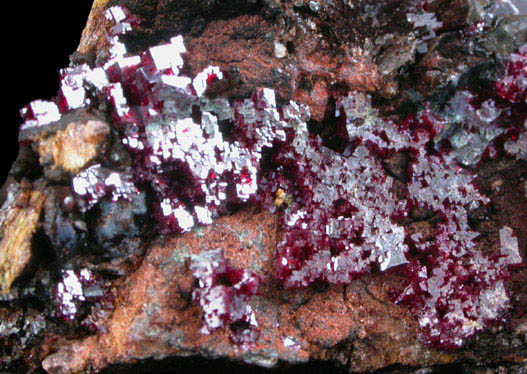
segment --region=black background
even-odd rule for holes
[[[3,130],[0,136],[0,144],[2,148],[0,186],[5,180],[8,172],[18,152],[18,144],[17,140],[18,130],[21,121],[19,110],[32,100],[41,99],[47,100],[56,95],[59,83],[58,70],[69,65],[69,57],[76,49],[91,8],[92,0],[58,1],[39,1],[13,1],[4,9],[2,26],[2,48],[4,93],[2,100],[6,100],[3,106],[7,113],[3,120],[2,126]]]

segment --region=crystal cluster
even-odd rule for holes
[[[508,140],[504,145],[505,150],[510,154],[514,155],[518,159],[527,160],[527,130],[522,132],[521,132],[519,136],[514,140]],[[527,129],[527,123],[524,123],[524,129]]]
[[[519,159],[527,157],[525,134],[527,127],[524,106],[527,102],[527,45],[524,45],[517,54],[512,54],[506,63],[505,75],[496,82],[495,91],[480,93],[472,93],[466,90],[457,90],[442,112],[438,114],[444,123],[436,136],[435,142],[439,143],[447,139],[459,162],[465,165],[475,165],[480,161],[482,156],[497,157],[497,151],[493,142],[499,139],[503,134],[507,134],[504,148],[507,153],[514,155]]]
[[[504,286],[509,267],[522,262],[517,243],[509,228],[501,229],[502,254],[490,257],[475,249],[478,235],[468,224],[468,210],[490,203],[474,186],[475,174],[460,165],[474,166],[485,156],[504,151],[525,158],[525,64],[525,47],[509,59],[504,77],[496,83],[496,93],[474,93],[467,89],[458,89],[444,108],[436,113],[428,107],[398,123],[381,118],[372,106],[370,96],[355,91],[337,100],[335,118],[338,135],[346,146],[337,150],[324,146],[321,138],[308,132],[309,108],[293,102],[278,106],[274,91],[262,87],[250,98],[230,102],[223,98],[209,99],[205,92],[224,76],[218,67],[210,66],[193,78],[181,75],[186,49],[181,36],[174,37],[167,43],[151,47],[139,55],[129,55],[118,37],[140,22],[121,7],[111,7],[105,14],[116,23],[107,38],[111,46],[109,61],[93,68],[83,65],[62,70],[61,92],[53,102],[35,101],[21,111],[25,121],[21,129],[50,124],[66,112],[103,101],[109,109],[114,130],[134,161],[132,169],[115,171],[103,164],[91,165],[73,178],[72,189],[80,199],[79,210],[86,211],[105,199],[128,199],[143,190],[149,190],[151,209],[161,233],[179,233],[191,230],[195,225],[210,225],[215,217],[245,203],[258,204],[280,215],[282,239],[277,248],[276,276],[286,288],[304,287],[317,283],[344,284],[368,272],[394,270],[404,272],[407,281],[396,302],[410,304],[430,344],[444,348],[460,347],[469,337],[502,318],[507,309],[508,296]],[[198,283],[192,298],[204,309],[204,334],[229,324],[234,342],[244,342],[254,336],[257,324],[248,299],[258,292],[259,276],[230,267],[220,250],[192,256],[190,268]],[[62,316],[76,316],[76,304],[85,298],[78,275],[72,272],[57,286]],[[404,226],[413,208],[427,209],[438,218],[432,241],[417,233],[409,235]],[[396,153],[408,154],[405,193],[395,194],[395,179],[386,172],[383,162]],[[408,16],[415,27],[426,27],[430,39],[441,25],[428,11],[423,1]]]
[[[504,76],[496,81],[494,90],[475,92],[460,88],[455,92],[442,110],[434,112],[427,108],[421,112],[433,136],[435,147],[438,151],[448,149],[456,157],[457,161],[466,166],[475,166],[484,158],[496,158],[502,149],[519,159],[525,159],[527,154],[526,129],[527,119],[525,109],[527,101],[527,45],[523,45],[517,54],[512,54],[507,61]],[[411,116],[405,123],[413,121]]]
[[[83,209],[88,209],[96,205],[103,198],[108,195],[111,196],[111,201],[116,201],[121,198],[124,199],[130,199],[131,195],[139,193],[132,180],[130,173],[120,173],[104,168],[98,163],[85,169],[73,178],[72,186],[73,190],[78,196],[83,197],[86,204],[81,207]]]
[[[56,121],[60,120],[61,114],[58,107],[56,103],[48,101],[38,100],[32,102],[21,110],[21,115],[25,122],[21,126],[21,131],[33,127],[46,125]]]
[[[342,155],[322,145],[319,139],[308,134],[307,125],[297,114],[293,131],[288,129],[288,140],[281,144],[273,158],[273,167],[264,174],[260,182],[263,190],[273,195],[286,194],[288,202],[283,214],[283,239],[278,248],[278,258],[279,276],[286,287],[299,287],[318,282],[345,284],[377,265],[383,270],[406,263],[405,253],[408,249],[404,241],[404,228],[393,221],[393,217],[406,216],[406,204],[395,200],[391,192],[393,180],[386,175],[380,161],[365,143],[351,147]],[[353,128],[353,117],[360,111],[357,105],[367,99],[358,93],[341,100],[342,111],[349,115],[349,137],[356,138],[364,133],[373,139],[378,135],[370,131],[378,121],[363,121],[361,128]],[[285,110],[288,117],[294,114],[289,110]]]
[[[435,38],[436,34],[435,31],[443,27],[443,23],[438,21],[434,13],[428,11],[429,5],[429,1],[425,0],[416,0],[407,15],[407,21],[413,25],[414,29],[419,30],[420,34],[419,43],[417,47],[420,53],[426,53],[428,50],[427,41]]]
[[[497,81],[496,86],[497,93],[503,98],[508,100],[513,103],[527,103],[527,44],[524,44],[517,53],[512,54],[509,58],[506,64],[506,72],[505,76]]]
[[[504,150],[520,159],[525,143],[514,135],[520,132],[520,138],[525,132],[525,112],[520,102],[515,106],[503,101],[499,89],[494,92],[473,93],[460,89],[452,97],[441,113],[434,113],[427,109],[420,114],[434,142],[435,152],[413,149],[414,158],[410,161],[408,191],[411,205],[430,209],[442,219],[435,227],[434,240],[428,241],[418,234],[409,235],[407,243],[417,255],[406,268],[408,283],[396,301],[411,305],[425,334],[427,342],[435,346],[448,349],[461,347],[467,339],[490,324],[504,320],[509,299],[503,282],[509,277],[509,268],[522,262],[516,239],[509,227],[500,230],[501,252],[490,257],[475,249],[478,234],[469,227],[467,211],[490,202],[473,185],[474,175],[457,164],[477,165],[483,157],[495,157]],[[404,124],[408,128],[416,127],[416,119],[407,119]],[[502,139],[508,139],[501,149]]]
[[[101,285],[100,279],[88,269],[84,269],[77,271],[69,270],[63,271],[62,279],[57,284],[54,289],[56,314],[59,318],[66,322],[75,322],[82,314],[86,312],[86,305],[94,303],[106,296],[104,288]]]
[[[463,242],[470,243],[470,237],[476,236],[475,232],[470,232],[467,228],[447,227],[443,224],[436,228],[436,236],[433,242],[426,242],[414,235],[411,239],[415,246],[426,255],[426,261],[413,261],[408,268],[408,285],[397,301],[410,304],[417,313],[419,324],[424,330],[428,342],[435,346],[448,349],[461,347],[467,339],[490,324],[502,321],[505,317],[506,311],[504,307],[509,301],[504,282],[509,276],[508,269],[521,263],[517,240],[510,228],[505,227],[500,230],[501,251],[491,258],[472,248],[462,248]]]
[[[209,67],[192,79],[178,74],[183,62],[181,55],[186,51],[182,36],[171,38],[170,43],[152,47],[139,56],[127,56],[116,52],[114,58],[104,65],[109,84],[102,88],[112,106],[114,123],[122,134],[122,142],[128,151],[134,155],[134,177],[137,183],[149,185],[153,191],[156,201],[153,209],[160,223],[160,232],[186,232],[196,224],[210,224],[213,218],[225,211],[228,204],[239,204],[247,201],[257,190],[257,176],[263,144],[259,138],[249,144],[238,141],[227,141],[220,130],[219,120],[232,119],[236,108],[231,108],[228,102],[220,100],[216,103],[200,100],[209,85],[224,77],[217,67]],[[263,92],[262,102],[274,101],[273,92]],[[121,45],[118,51],[124,51]]]
[[[498,320],[505,311],[504,306],[509,301],[503,282],[508,276],[508,263],[484,255],[475,248],[475,240],[479,235],[469,227],[466,208],[489,202],[474,187],[471,183],[474,177],[456,166],[453,155],[437,156],[428,156],[421,154],[411,165],[411,177],[408,188],[413,204],[431,209],[443,219],[436,226],[433,241],[427,241],[420,234],[409,235],[409,243],[419,255],[407,268],[407,285],[397,301],[412,305],[429,343],[444,348],[456,348],[462,346],[467,338],[482,330],[490,322]]]
[[[229,325],[232,331],[231,338],[235,343],[247,342],[256,335],[258,326],[254,312],[248,303],[249,297],[258,294],[258,288],[262,282],[259,276],[246,270],[233,268],[224,258],[222,249],[191,256],[190,269],[198,283],[192,295],[193,299],[203,308],[205,324],[202,329],[202,333],[207,334],[222,327]]]
[[[475,165],[480,161],[481,156],[492,141],[505,131],[500,125],[500,116],[503,110],[498,107],[495,101],[491,99],[486,100],[478,106],[475,102],[476,96],[467,91],[461,90],[456,92],[447,105],[443,115],[447,121],[447,125],[436,139],[436,142],[449,137],[455,155],[459,161],[465,165]]]
[[[504,77],[497,81],[496,88],[498,95],[512,103],[527,104],[527,44],[524,44],[517,54],[512,54],[509,58],[506,65],[506,73]],[[518,159],[527,160],[527,118],[523,112],[523,127],[518,123],[515,133],[511,137],[504,145],[505,150],[510,154],[514,155]],[[517,120],[521,122],[521,118]]]
[[[363,145],[358,146],[350,157],[344,157],[331,150],[319,146],[314,141],[304,144],[294,144],[288,150],[284,147],[277,160],[292,163],[285,170],[286,174],[296,176],[295,180],[283,181],[279,186],[293,200],[284,211],[283,240],[278,247],[280,276],[286,287],[306,286],[318,281],[335,284],[347,284],[354,278],[370,270],[373,265],[378,265],[382,271],[407,262],[405,255],[408,249],[404,241],[404,229],[393,221],[392,217],[406,212],[406,204],[397,202],[390,191],[393,181],[384,174],[381,164]],[[308,166],[302,171],[303,164]]]
[[[351,93],[337,104],[338,115],[344,122],[350,146],[341,155],[322,146],[320,142],[299,130],[279,147],[273,158],[275,171],[264,175],[262,186],[274,192],[283,191],[289,200],[283,215],[284,240],[278,246],[279,276],[286,287],[301,287],[317,282],[344,284],[375,267],[383,271],[409,262],[407,242],[420,253],[404,269],[408,274],[408,284],[398,300],[412,306],[430,344],[446,348],[459,347],[469,337],[500,317],[508,300],[503,282],[508,276],[507,268],[513,263],[489,258],[474,250],[478,234],[469,227],[467,209],[490,202],[473,186],[474,175],[459,166],[454,155],[449,151],[430,152],[426,146],[431,142],[438,128],[437,117],[425,110],[399,126],[378,117],[364,94]],[[407,217],[409,207],[428,208],[442,218],[437,225],[434,241],[430,243],[418,235],[408,237],[398,221]],[[393,179],[387,176],[380,161],[394,152],[405,150],[411,155],[408,171],[408,191],[406,200],[397,200],[391,191]]]

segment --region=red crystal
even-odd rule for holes
[[[197,287],[194,291],[192,297],[203,308],[205,324],[202,331],[207,334],[226,325],[231,325],[231,340],[238,344],[248,343],[257,337],[257,323],[254,312],[248,303],[249,297],[258,294],[258,289],[262,281],[259,276],[246,270],[233,268],[224,258],[222,249],[191,256],[190,268],[197,281]]]
[[[156,46],[138,56],[129,56],[119,38],[138,22],[122,7],[113,7],[106,14],[116,24],[109,36],[111,61],[92,69],[84,65],[77,69],[67,69],[62,73],[63,88],[58,98],[60,113],[56,103],[37,101],[22,110],[23,130],[57,121],[61,113],[92,104],[89,97],[101,97],[108,106],[115,131],[133,159],[133,169],[115,171],[100,165],[92,165],[73,178],[73,190],[80,199],[81,211],[93,207],[105,198],[125,199],[145,188],[151,193],[151,211],[162,234],[187,232],[197,225],[211,224],[214,218],[244,204],[257,204],[280,216],[282,237],[277,249],[276,277],[286,288],[305,287],[319,283],[346,284],[370,271],[402,271],[407,282],[395,300],[409,305],[421,325],[425,341],[436,347],[448,349],[461,347],[469,337],[504,319],[509,300],[505,286],[509,268],[521,261],[510,230],[502,231],[508,252],[490,257],[475,249],[479,234],[470,228],[467,209],[490,203],[474,184],[475,174],[461,165],[476,165],[487,157],[496,157],[504,150],[518,158],[525,158],[525,104],[527,97],[527,46],[509,58],[504,75],[489,92],[477,92],[474,87],[458,88],[443,110],[434,112],[429,105],[398,123],[382,118],[372,106],[370,96],[356,91],[337,99],[334,122],[341,147],[329,149],[320,137],[308,132],[309,109],[294,102],[279,107],[273,90],[262,88],[249,98],[231,103],[221,98],[207,98],[207,86],[224,77],[218,67],[209,66],[193,79],[180,75],[185,48],[181,37],[172,38],[169,43]],[[204,334],[229,325],[232,341],[241,345],[258,338],[257,323],[250,302],[262,281],[256,273],[231,267],[220,250],[192,256],[190,267],[198,283],[192,299],[204,309]],[[58,313],[70,320],[77,317],[77,303],[83,301],[82,282],[75,273],[69,273],[57,287]],[[433,240],[427,241],[418,234],[408,235],[403,224],[412,208],[428,209],[438,218]],[[399,151],[409,155],[404,194],[394,194],[395,177],[386,171],[384,162]],[[429,34],[422,37],[420,49],[426,48],[426,40],[441,26],[428,11],[428,2],[421,1],[408,17],[418,27],[426,26]],[[68,96],[75,90],[87,90],[87,96]]]
[[[496,86],[497,94],[503,98],[508,100],[513,103],[527,103],[527,44],[524,44],[516,54],[512,54],[507,61],[506,66],[506,71],[505,76],[497,81]]]

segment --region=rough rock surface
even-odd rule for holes
[[[101,150],[105,139],[109,134],[109,130],[108,125],[103,122],[95,120],[89,120],[85,122],[70,122],[64,130],[57,131],[54,135],[38,142],[38,153],[40,157],[40,164],[45,167],[49,166],[51,170],[47,171],[48,178],[56,172],[55,169],[59,168],[66,172],[77,173],[96,157]]]
[[[9,371],[63,373],[100,371],[153,370],[180,365],[177,357],[198,356],[210,359],[228,359],[262,367],[290,364],[305,364],[313,360],[335,362],[342,370],[429,373],[452,370],[465,373],[527,373],[527,269],[523,264],[513,269],[506,285],[511,301],[507,322],[472,337],[462,349],[443,351],[423,343],[417,320],[406,306],[394,303],[393,294],[405,281],[399,272],[373,272],[342,286],[319,285],[297,290],[286,290],[274,279],[277,247],[281,239],[279,215],[245,206],[182,235],[157,235],[149,217],[148,193],[138,195],[131,200],[105,201],[85,214],[73,209],[74,199],[70,187],[72,176],[87,166],[101,162],[113,170],[126,170],[132,162],[108,124],[107,108],[101,107],[95,114],[77,110],[41,132],[37,129],[21,133],[21,151],[6,183],[7,199],[0,213],[2,240],[0,247],[0,367]],[[383,0],[360,1],[196,0],[96,0],[77,52],[72,57],[73,63],[101,61],[108,57],[108,30],[112,26],[103,13],[109,6],[122,5],[145,21],[123,38],[130,52],[138,52],[181,33],[187,48],[183,73],[193,77],[209,65],[218,65],[226,78],[213,84],[207,92],[210,97],[248,98],[260,87],[274,88],[280,104],[292,99],[311,108],[310,131],[320,135],[328,145],[339,146],[332,117],[337,99],[350,91],[368,92],[381,115],[401,121],[426,99],[441,107],[449,100],[458,84],[495,72],[509,54],[517,50],[527,38],[527,11],[519,1],[502,1],[519,7],[519,16],[498,9],[492,28],[478,45],[466,45],[463,33],[480,32],[477,22],[488,22],[489,2],[480,0],[426,1],[427,7],[443,25],[440,29],[414,28],[406,15],[415,2]],[[251,344],[233,344],[235,324],[203,334],[203,312],[192,296],[196,281],[189,266],[191,256],[221,248],[233,268],[253,271],[268,280],[249,301],[258,323],[259,337]],[[496,159],[486,159],[473,168],[480,190],[491,202],[469,212],[469,224],[481,235],[476,248],[490,256],[500,249],[500,229],[506,226],[514,232],[524,264],[527,258],[527,167],[526,160],[503,154]],[[406,195],[408,155],[401,151],[382,162],[387,174],[394,176],[394,194]],[[438,217],[428,210],[414,207],[404,229],[431,239]],[[51,301],[59,297],[71,310],[57,309]],[[76,269],[88,269],[90,276],[76,275]],[[77,285],[86,291],[76,294]],[[212,365],[225,366],[221,360]]]
[[[44,196],[39,190],[23,190],[19,185],[11,184],[6,201],[1,211],[2,216],[2,240],[0,244],[0,255],[1,277],[0,281],[2,294],[8,294],[15,280],[20,277],[31,261],[32,253],[32,238],[36,232],[44,201]]]

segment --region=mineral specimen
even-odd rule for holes
[[[492,66],[475,64],[489,57],[482,40],[500,16],[520,13],[514,2],[495,6],[487,18],[471,12],[478,22],[460,29],[451,25],[440,1],[417,1],[400,8],[407,36],[384,35],[354,57],[358,66],[377,48],[383,79],[398,76],[411,64],[454,71],[433,95],[413,90],[412,82],[399,81],[371,95],[353,86],[350,76],[321,83],[309,81],[324,73],[311,63],[311,78],[301,78],[297,89],[325,90],[323,122],[313,120],[305,93],[293,100],[266,86],[257,88],[249,95],[224,95],[236,82],[236,71],[213,65],[189,65],[197,46],[185,44],[186,36],[165,33],[139,52],[128,52],[128,46],[147,23],[120,4],[104,10],[107,26],[105,54],[62,70],[59,95],[51,101],[36,100],[21,110],[20,140],[39,154],[47,181],[70,183],[69,193],[47,185],[43,232],[53,247],[58,267],[46,285],[34,286],[47,289],[52,318],[78,332],[106,337],[95,344],[79,342],[77,348],[59,352],[45,360],[45,370],[57,371],[56,360],[71,352],[100,349],[115,337],[118,318],[126,318],[121,307],[111,317],[108,311],[118,306],[101,278],[127,276],[121,296],[124,300],[144,291],[135,280],[142,274],[163,289],[146,291],[150,304],[130,307],[135,314],[125,334],[167,341],[174,347],[186,340],[182,331],[166,333],[155,324],[170,326],[188,306],[178,306],[164,315],[159,292],[175,294],[169,274],[185,274],[176,288],[182,298],[200,310],[200,338],[226,333],[236,352],[254,352],[262,341],[279,340],[285,351],[303,351],[300,337],[287,333],[279,339],[264,329],[281,327],[277,314],[260,324],[263,305],[316,289],[351,287],[355,281],[377,277],[398,277],[386,302],[410,310],[420,329],[420,341],[430,348],[450,352],[466,346],[492,326],[504,326],[518,302],[509,292],[511,273],[523,265],[522,234],[500,221],[498,248],[483,247],[482,224],[498,205],[494,192],[504,182],[482,183],[480,170],[495,160],[508,160],[524,171],[527,151],[527,44]],[[248,270],[232,260],[228,242],[221,240],[208,250],[184,247],[167,257],[159,256],[166,238],[193,237],[223,218],[248,209],[270,213],[278,223],[276,248]],[[6,295],[29,261],[28,244],[40,213],[41,202],[22,238],[25,257],[13,266],[4,258],[2,290]],[[448,37],[467,44],[468,66],[445,61],[452,44]],[[295,53],[291,42],[273,40],[269,53],[284,62]],[[297,22],[323,11],[323,4],[296,2]],[[16,257],[8,227],[1,246],[8,257]],[[346,307],[336,306],[330,313],[351,315],[353,302],[345,289]],[[338,345],[320,331],[313,345],[333,347]],[[81,112],[106,118],[107,122],[73,120]],[[380,17],[381,3],[364,7],[369,17]],[[73,362],[70,368],[85,370],[89,357]],[[244,251],[253,256],[255,241],[251,239]],[[423,74],[432,81],[440,73],[430,69]],[[13,197],[2,210],[11,218]],[[308,301],[299,300],[295,311]],[[76,140],[84,147],[76,152]],[[311,20],[309,30],[319,27]],[[399,59],[389,54],[406,54]],[[349,333],[337,342],[351,338]]]

